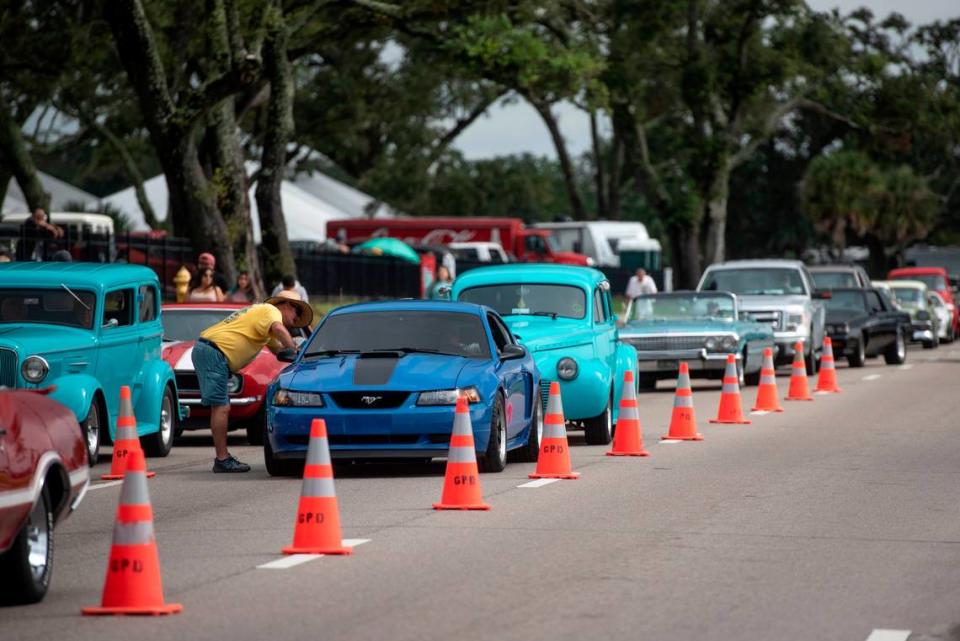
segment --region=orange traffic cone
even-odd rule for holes
[[[579,479],[580,473],[572,472],[559,384],[555,381],[550,383],[547,409],[544,419],[543,438],[535,473],[529,474],[529,478],[536,479],[546,478],[567,479]]]
[[[776,382],[776,377],[771,348],[765,348],[763,354],[763,360],[760,380],[755,405],[751,411],[784,412],[779,402],[779,394]]]
[[[127,458],[135,451],[142,451],[137,431],[136,421],[132,407],[131,393],[129,386],[121,386],[120,391],[120,410],[117,422],[116,437],[114,441],[112,460],[110,473],[100,475],[103,480],[114,480],[124,478],[124,473],[127,468]],[[155,472],[146,472],[146,478],[155,477]]]
[[[311,431],[292,545],[282,548],[283,554],[316,554],[347,555],[352,553],[352,548],[343,546],[341,530],[325,421],[321,419],[313,419],[311,423]]]
[[[717,417],[708,422],[715,424],[750,424],[750,420],[744,418],[742,408],[735,354],[728,354]]]
[[[433,503],[433,508],[439,510],[490,510],[490,505],[483,502],[479,473],[477,465],[475,447],[468,403],[465,398],[461,397],[457,400],[453,429],[447,461],[444,486],[440,503]]]
[[[792,401],[811,401],[815,399],[810,395],[808,387],[806,367],[803,354],[803,342],[797,341],[794,348],[795,352],[794,360],[792,364],[792,372],[788,394],[785,400]]]
[[[83,615],[160,615],[176,613],[182,611],[182,604],[164,604],[161,575],[153,525],[153,516],[146,480],[146,470],[143,452],[139,449],[131,452],[126,458],[128,464],[124,478],[114,527],[112,543],[104,588],[101,607],[86,607],[81,610]]]
[[[664,440],[682,440],[703,441],[703,436],[697,433],[692,393],[689,374],[689,368],[687,362],[681,362],[679,372],[672,415],[667,435],[660,438]]]
[[[814,391],[821,392],[830,392],[837,393],[842,391],[838,384],[836,374],[834,357],[832,347],[832,340],[828,337],[824,337],[824,352],[821,358],[821,368],[818,376],[817,385]]]
[[[643,449],[642,430],[638,414],[638,409],[635,385],[632,371],[628,370],[625,373],[616,429],[614,436],[612,449],[605,454],[609,456],[631,456],[642,457],[649,456],[649,452]]]

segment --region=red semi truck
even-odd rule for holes
[[[454,242],[497,242],[520,262],[545,262],[576,265],[592,265],[593,259],[578,253],[553,250],[550,230],[527,228],[519,218],[497,218],[415,217],[390,219],[356,219],[334,220],[327,223],[327,237],[337,239],[348,243],[359,242],[376,237],[390,237],[400,239],[411,244],[444,245]]]

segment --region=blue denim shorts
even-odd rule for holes
[[[192,360],[199,383],[202,406],[225,406],[230,404],[227,389],[229,374],[229,367],[225,356],[220,351],[209,344],[197,341],[194,346],[192,353]]]

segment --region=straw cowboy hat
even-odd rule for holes
[[[281,290],[277,295],[267,299],[264,303],[275,305],[282,303],[289,303],[294,305],[298,310],[298,316],[293,327],[300,328],[305,327],[311,324],[313,320],[313,309],[306,302],[302,301],[300,297],[296,292],[287,290]]]

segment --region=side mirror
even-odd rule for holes
[[[522,346],[514,344],[508,344],[503,349],[500,356],[502,360],[511,360],[525,357],[527,354],[527,350]]]
[[[277,359],[282,362],[291,363],[295,361],[297,355],[297,351],[293,349],[289,348],[285,348],[278,351],[276,355]]]
[[[115,318],[108,318],[103,324],[103,328],[113,328],[119,326],[119,321]]]
[[[814,299],[823,300],[832,299],[832,292],[829,290],[814,290],[812,297]]]

